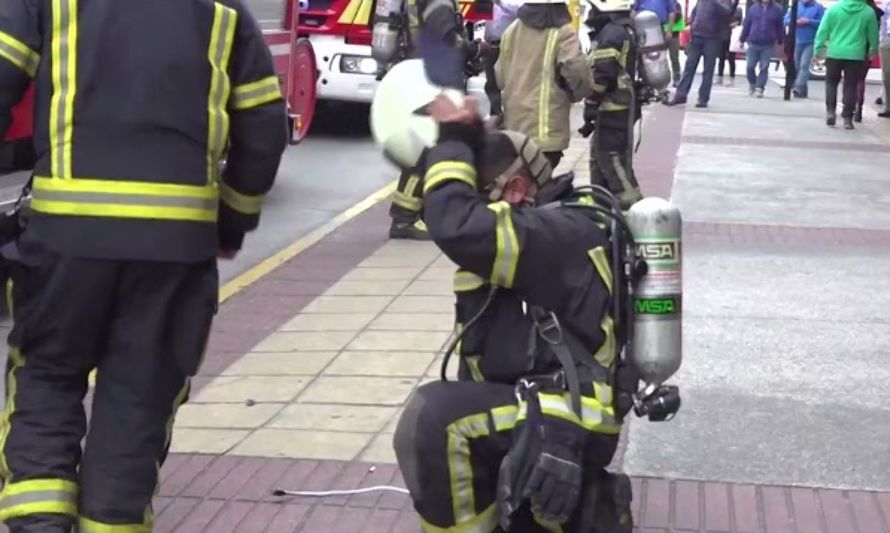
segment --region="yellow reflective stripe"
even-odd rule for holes
[[[52,68],[52,94],[50,102],[50,122],[49,126],[50,146],[50,170],[53,175],[63,178],[71,178],[71,149],[73,126],[73,110],[76,91],[77,41],[77,0],[52,0],[52,25],[51,46]]]
[[[604,368],[610,368],[614,362],[617,352],[616,341],[614,331],[614,325],[612,317],[606,314],[601,322],[601,328],[604,333],[604,340],[602,344],[594,355],[594,357]]]
[[[432,189],[445,181],[454,180],[461,181],[468,184],[475,189],[476,185],[476,172],[474,167],[467,163],[455,161],[442,161],[434,165],[426,172],[424,182],[424,194],[428,193]]]
[[[208,184],[216,183],[219,175],[221,156],[228,137],[229,117],[225,107],[231,91],[231,84],[227,72],[237,20],[237,12],[215,1],[214,6],[214,17],[208,51],[208,57],[211,67],[211,80],[208,98],[207,180]]]
[[[471,272],[463,270],[459,270],[454,274],[453,287],[454,292],[469,292],[480,288],[486,284],[486,280],[483,278]]]
[[[499,432],[502,431],[511,430],[515,428],[517,418],[519,410],[518,406],[514,405],[508,405],[491,409],[490,414],[494,424],[495,430]]]
[[[620,52],[613,48],[605,48],[603,49],[596,49],[591,51],[590,55],[593,60],[608,59],[613,59],[620,60]]]
[[[588,255],[600,277],[606,286],[611,295],[613,288],[613,276],[605,250],[601,245],[588,251]]]
[[[498,521],[496,511],[496,505],[492,504],[480,514],[475,516],[471,519],[450,527],[441,527],[433,525],[421,518],[421,527],[425,533],[491,533],[497,525]]]
[[[282,98],[280,84],[277,76],[269,76],[269,77],[250,83],[234,87],[232,94],[232,107],[237,110],[244,110],[259,106]]]
[[[77,178],[68,180],[35,176],[33,185],[31,207],[34,211],[59,215],[116,217],[121,218],[137,218],[213,222],[217,219],[218,189],[213,186],[194,186],[174,184],[88,179]]]
[[[470,456],[469,440],[489,435],[488,413],[481,413],[462,418],[447,426],[446,430],[447,438],[447,452],[453,512],[456,524],[465,524],[472,521],[476,518],[475,507],[475,498],[473,484],[474,476]]]
[[[481,371],[479,364],[481,360],[481,355],[462,356],[462,357],[466,363],[470,373],[471,377],[474,382],[484,382],[485,380],[484,376]]]
[[[533,513],[533,516],[536,523],[547,531],[551,533],[564,533],[563,529],[560,523],[554,520],[550,519],[545,519],[540,516],[536,513]]]
[[[247,195],[239,192],[224,182],[220,181],[219,188],[220,200],[235,211],[247,215],[256,215],[261,212],[264,195]]]
[[[593,92],[604,93],[608,90],[608,87],[595,82],[592,85]]]
[[[151,533],[152,529],[151,523],[118,525],[116,524],[106,524],[91,520],[87,518],[81,517],[78,522],[79,528],[79,533]]]
[[[368,25],[370,21],[370,17],[373,4],[373,0],[362,0],[359,6],[358,12],[355,19],[352,23],[355,25]]]
[[[350,0],[337,22],[340,24],[351,24],[355,18],[361,4],[363,0]]]
[[[501,201],[487,206],[496,213],[496,232],[497,250],[495,259],[492,267],[491,282],[496,285],[510,289],[513,285],[520,254],[520,249],[517,236],[512,221],[510,204]]]
[[[543,414],[557,418],[580,425],[589,431],[607,434],[620,434],[620,425],[616,422],[613,408],[609,406],[603,406],[597,399],[586,396],[581,396],[582,410],[582,418],[580,422],[577,415],[570,407],[570,396],[568,392],[561,394],[555,394],[539,393],[538,396]],[[520,402],[517,421],[527,420],[527,402]]]
[[[559,29],[551,28],[548,32],[542,68],[542,78],[543,82],[540,87],[538,110],[539,115],[538,120],[538,141],[540,142],[549,138],[550,134],[550,130],[551,86],[555,79],[554,69],[555,67],[555,57],[558,41],[557,43]]]
[[[16,371],[25,364],[20,352],[17,348],[9,346],[9,360],[11,364],[6,374],[6,403],[0,419],[0,475],[5,483],[9,483],[11,479],[11,474],[5,453],[5,447],[10,429],[10,420],[15,410],[15,397],[17,389]],[[9,314],[11,319],[15,319],[14,301],[13,297],[14,283],[12,278],[8,278],[6,285],[6,297]]]
[[[40,60],[40,55],[23,43],[7,33],[0,31],[0,57],[4,58],[23,71],[31,78],[35,77]]]
[[[0,494],[0,520],[5,521],[14,518],[37,514],[53,513],[54,514],[77,515],[77,484],[69,480],[55,479],[37,479],[11,483],[5,486]]]
[[[418,212],[422,209],[422,200],[420,199],[397,190],[393,195],[393,203],[409,211]]]
[[[621,111],[629,109],[628,105],[621,104],[617,104],[607,101],[600,105],[600,109],[603,111]]]
[[[594,395],[601,405],[605,407],[612,407],[612,406],[614,400],[612,387],[603,382],[593,382]]]

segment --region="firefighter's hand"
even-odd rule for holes
[[[458,103],[451,97],[440,93],[427,107],[427,111],[434,120],[439,123],[439,142],[456,141],[464,143],[472,148],[476,148],[482,140],[485,132],[484,124],[478,112],[478,101],[472,97],[462,96],[457,99],[463,99]]]
[[[536,460],[528,481],[526,493],[530,498],[532,511],[543,519],[563,523],[569,519],[577,506],[582,484],[582,446],[586,431],[577,424],[545,415],[539,429],[541,441],[541,451]]]
[[[582,127],[578,129],[578,133],[584,138],[588,138],[595,130],[595,123],[591,122],[586,122]]]

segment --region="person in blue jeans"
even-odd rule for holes
[[[699,89],[699,95],[696,107],[702,108],[707,107],[710,97],[716,62],[722,50],[724,29],[729,26],[733,10],[732,0],[699,0],[694,10],[690,15],[691,27],[691,39],[686,48],[687,58],[683,74],[673,98],[667,105],[676,105],[685,104],[701,59],[704,58],[704,63],[702,79]]]
[[[775,54],[777,47],[782,45],[784,41],[784,25],[782,8],[772,0],[762,0],[751,7],[746,15],[739,43],[747,44],[747,76],[749,84],[749,94],[762,99],[768,77],[768,70],[770,62]]]
[[[797,73],[792,92],[795,97],[806,98],[808,94],[809,68],[813,57],[813,45],[818,28],[824,12],[824,8],[818,0],[801,0],[798,7],[798,17],[795,23],[796,29],[796,34],[794,56],[794,62]],[[791,27],[791,14],[790,7],[785,16],[784,22],[786,27]]]

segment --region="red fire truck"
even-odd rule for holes
[[[307,39],[298,38],[295,28],[297,15],[297,0],[286,0],[281,19],[275,28],[264,28],[263,33],[273,55],[277,75],[280,80],[282,92],[286,99],[291,130],[291,144],[295,144],[302,140],[309,130],[315,105],[316,87],[315,80],[317,75],[314,55],[312,47]],[[31,138],[33,134],[33,111],[34,88],[33,84],[27,91],[23,98],[12,110],[12,122],[0,148],[0,172],[7,172],[29,169],[33,166],[34,156]]]

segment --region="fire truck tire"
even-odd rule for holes
[[[292,54],[292,71],[294,79],[290,86],[290,92],[287,96],[290,119],[291,137],[293,144],[299,143],[309,133],[315,113],[317,95],[316,90],[318,72],[313,47],[308,39],[299,38],[294,46]]]

